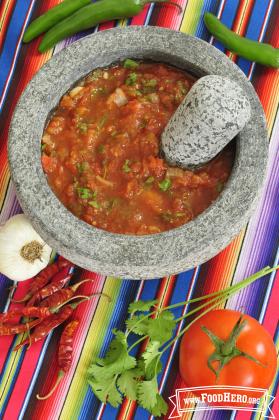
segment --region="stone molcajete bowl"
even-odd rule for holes
[[[228,244],[247,222],[259,198],[266,172],[268,148],[264,114],[258,98],[252,86],[245,76],[226,56],[210,45],[196,38],[170,30],[152,27],[131,27],[124,29],[117,29],[106,31],[89,36],[73,44],[55,56],[37,73],[24,92],[17,106],[10,129],[9,144],[9,160],[13,180],[21,206],[42,238],[58,252],[78,265],[93,271],[133,279],[152,278],[180,272],[202,263],[214,256]],[[186,225],[163,233],[144,236],[133,236],[109,233],[93,227],[78,219],[63,206],[49,187],[41,165],[41,136],[50,111],[57,106],[60,98],[77,81],[95,68],[106,66],[126,58],[135,58],[167,63],[190,72],[198,78],[207,74],[215,74],[231,78],[242,87],[251,104],[252,117],[236,140],[236,155],[232,174],[224,190],[215,202],[202,214]]]

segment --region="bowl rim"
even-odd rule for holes
[[[204,262],[215,255],[228,244],[248,220],[257,202],[263,186],[267,168],[268,146],[265,118],[260,102],[251,84],[241,70],[221,52],[206,42],[195,37],[168,29],[156,27],[128,27],[111,29],[90,35],[75,42],[52,57],[39,71],[30,82],[18,102],[9,131],[8,154],[12,177],[20,204],[39,234],[57,251],[77,264],[92,271],[133,279],[158,277],[184,271]],[[95,68],[102,67],[98,62],[104,62],[103,68],[109,59],[118,55],[122,58],[160,57],[157,62],[171,59],[170,65],[176,65],[196,74],[218,74],[233,78],[241,85],[250,100],[252,111],[252,118],[238,138],[235,162],[230,178],[225,188],[214,203],[196,218],[184,225],[162,233],[140,236],[111,233],[91,226],[79,219],[67,210],[54,194],[48,185],[41,166],[40,155],[40,147],[42,128],[53,104],[75,83]],[[239,212],[233,208],[232,197],[240,206]],[[95,61],[90,70],[85,71],[91,59]],[[236,179],[242,179],[241,189],[237,188]],[[69,77],[74,74],[78,76],[70,83]],[[257,167],[257,173],[249,174],[253,168]],[[260,160],[256,151],[261,153]],[[244,160],[248,162],[246,169]]]

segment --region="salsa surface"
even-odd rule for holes
[[[159,155],[160,136],[167,123],[195,81],[189,74],[167,65],[154,63],[139,63],[128,59],[123,63],[108,68],[95,70],[62,98],[45,129],[42,140],[42,164],[50,186],[62,203],[77,217],[94,226],[111,232],[140,235],[157,233],[177,227],[188,222],[206,209],[217,197],[222,190],[231,172],[234,156],[232,148],[227,148],[212,161],[199,170],[192,171],[169,167]]]

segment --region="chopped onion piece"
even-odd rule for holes
[[[69,95],[73,98],[78,94],[84,89],[84,87],[78,86],[74,88],[69,92]]]

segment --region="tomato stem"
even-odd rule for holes
[[[238,349],[236,343],[237,339],[245,326],[246,322],[241,315],[230,334],[229,338],[225,341],[224,341],[218,337],[211,331],[204,326],[200,327],[207,335],[215,347],[214,352],[208,357],[207,364],[210,370],[215,374],[216,378],[216,383],[219,378],[221,372],[224,367],[233,359],[240,356],[244,357],[254,362],[263,366],[262,363],[250,355]],[[218,367],[216,370],[211,362],[218,362]]]

